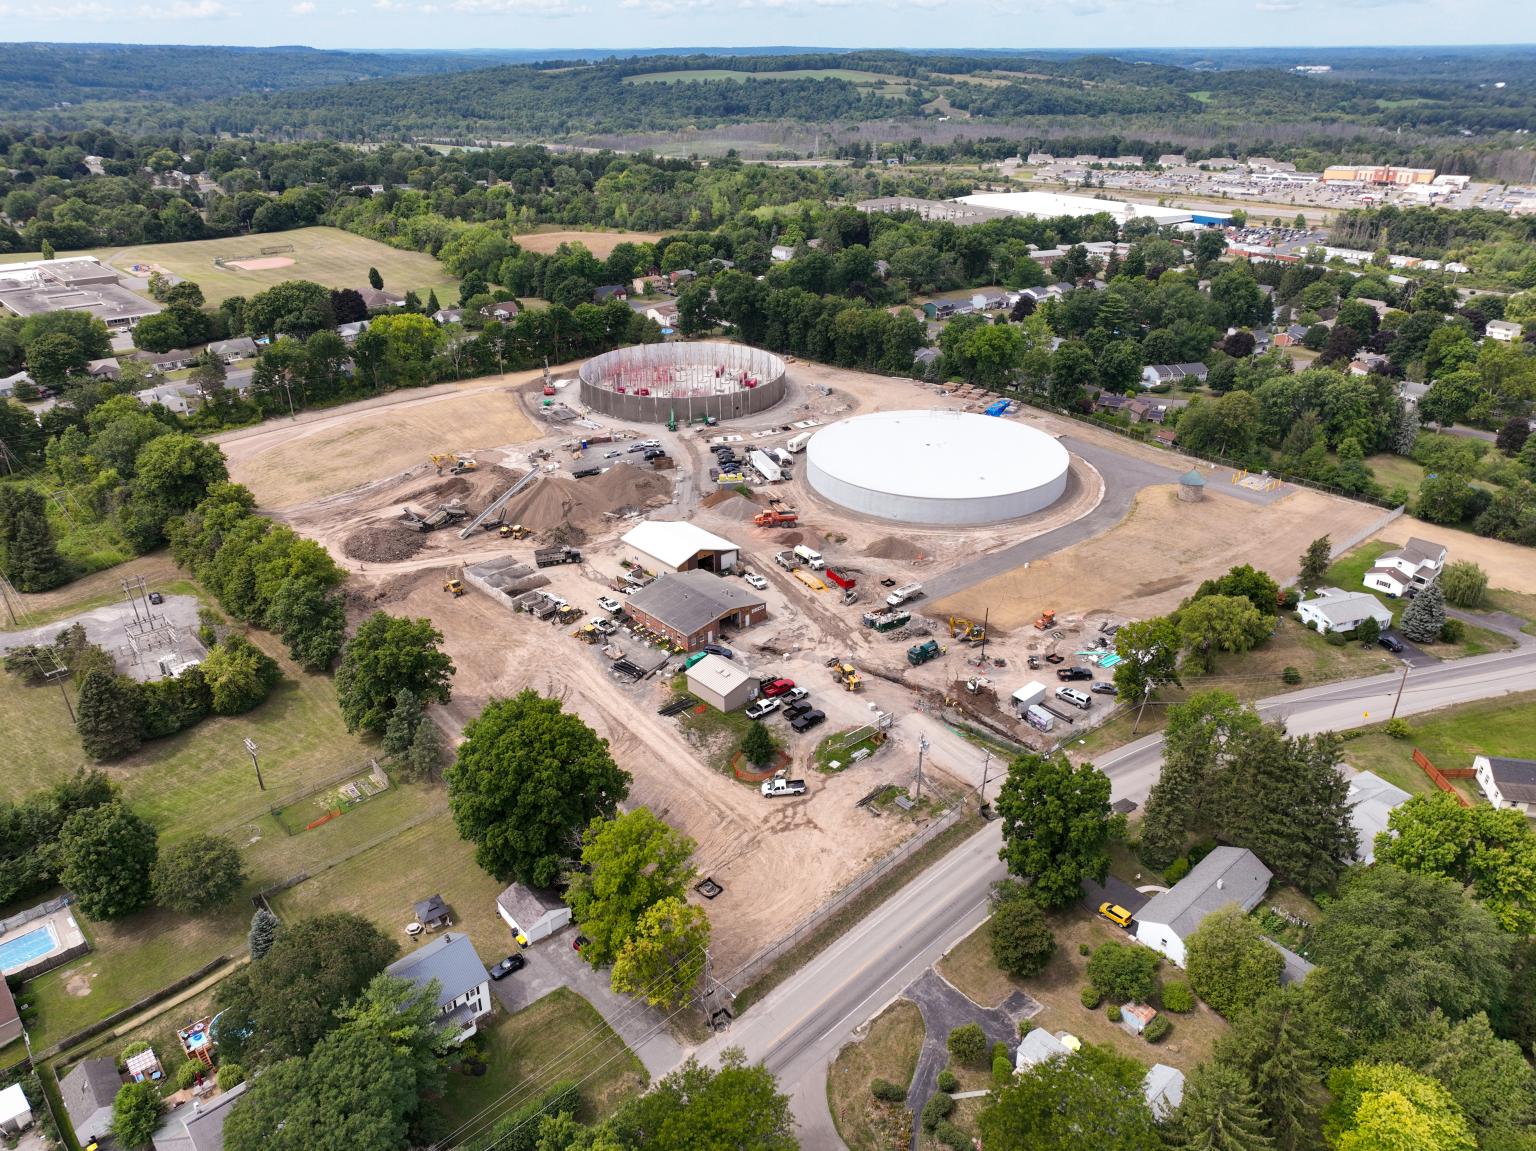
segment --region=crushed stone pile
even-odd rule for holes
[[[908,539],[896,536],[887,536],[874,541],[864,550],[863,554],[870,557],[910,562],[914,562],[928,558],[922,548]]]
[[[412,558],[424,548],[427,541],[423,534],[394,523],[374,523],[355,531],[342,542],[342,550],[347,557],[364,562],[386,563],[403,561]]]
[[[507,505],[502,514],[507,522],[520,523],[536,532],[548,531],[564,523],[578,527],[595,525],[609,512],[658,506],[671,498],[671,483],[666,478],[621,462],[599,476],[581,480],[552,476],[541,478]]]

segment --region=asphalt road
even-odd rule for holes
[[[711,1039],[697,1052],[702,1061],[715,1061],[726,1046],[742,1046],[750,1061],[762,1060],[792,1093],[803,1145],[818,1148],[841,1148],[826,1105],[825,1074],[828,1063],[856,1029],[894,999],[950,947],[985,919],[988,888],[1005,873],[997,855],[1001,843],[1000,826],[993,822],[911,882],[755,1006],[729,1033]],[[1353,728],[1387,719],[1401,684],[1400,716],[1495,696],[1536,686],[1536,646],[1496,654],[1318,687],[1260,700],[1257,708],[1268,719],[1284,718],[1294,734]],[[1106,755],[1097,765],[1111,777],[1115,798],[1144,799],[1160,768],[1162,735],[1150,735]],[[959,765],[980,781],[980,755],[974,765]]]

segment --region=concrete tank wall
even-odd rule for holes
[[[777,355],[747,346],[714,342],[641,345],[603,354],[586,362],[579,371],[581,402],[594,411],[630,422],[665,423],[674,415],[681,424],[709,416],[722,421],[763,412],[782,400],[786,390],[785,363]],[[712,385],[714,367],[724,364],[732,374],[743,369],[761,381],[753,389],[716,383],[713,394],[638,395],[632,390],[616,392],[612,382],[623,374],[653,370],[693,371]]]

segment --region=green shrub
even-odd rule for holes
[[[1163,1010],[1182,1014],[1192,1012],[1196,1003],[1192,990],[1187,982],[1175,980],[1163,984],[1160,993],[1160,1002]]]
[[[1150,1043],[1157,1043],[1164,1039],[1172,1030],[1172,1024],[1164,1015],[1158,1015],[1144,1028],[1143,1037]]]
[[[936,1140],[951,1151],[974,1151],[974,1146],[969,1135],[948,1120],[941,1120],[936,1124],[933,1133]]]
[[[1005,1050],[999,1053],[995,1053],[992,1063],[992,1080],[994,1089],[1001,1090],[1011,1082],[1014,1071],[1014,1063]]]
[[[876,1099],[885,1102],[898,1103],[905,1102],[907,1095],[907,1090],[903,1087],[882,1078],[873,1079],[870,1087],[871,1093]]]
[[[1104,999],[1103,995],[1090,984],[1083,987],[1080,997],[1081,1005],[1090,1010],[1096,1009]]]
[[[1122,1010],[1118,1004],[1111,1003],[1106,1006],[1106,1018],[1113,1023],[1120,1023],[1123,1017]]]
[[[1340,647],[1346,646],[1347,642],[1346,636],[1341,632],[1334,630],[1330,630],[1325,637],[1325,641],[1329,646]]]
[[[1085,942],[1080,942],[1078,946],[1078,951],[1081,956],[1086,956],[1091,955],[1092,949],[1091,945]]]
[[[1046,966],[1055,950],[1056,941],[1038,905],[1024,894],[994,902],[989,928],[991,948],[994,961],[1003,971],[1016,976],[1026,977],[1037,974]]]
[[[221,1092],[230,1090],[246,1080],[246,1075],[242,1066],[236,1063],[227,1063],[220,1067],[217,1074],[217,1084]]]
[[[954,1072],[946,1068],[939,1072],[937,1079],[937,1090],[951,1094],[958,1089],[958,1080]]]
[[[1196,865],[1208,855],[1216,846],[1214,839],[1204,838],[1192,845],[1186,853],[1188,859],[1192,867]]]
[[[1163,876],[1165,883],[1171,886],[1177,883],[1188,874],[1191,869],[1191,865],[1187,857],[1178,857],[1165,869]]]
[[[119,1056],[119,1062],[125,1064],[127,1059],[137,1054],[150,1050],[150,1043],[143,1041],[135,1041],[124,1048]]]
[[[988,1058],[988,1047],[985,1034],[977,1023],[967,1023],[951,1030],[947,1039],[947,1047],[951,1056],[963,1065],[977,1068],[986,1067]]]
[[[1018,1034],[1021,1039],[1035,1029],[1037,1025],[1033,1019],[1026,1018],[1018,1021],[1017,1028]]]
[[[1281,678],[1285,684],[1290,685],[1299,684],[1302,680],[1302,676],[1299,670],[1293,666],[1288,666],[1283,669]]]
[[[1465,635],[1465,626],[1462,620],[1447,618],[1442,625],[1439,634],[1440,642],[1455,643],[1461,642]]]
[[[1384,732],[1393,739],[1404,740],[1411,738],[1412,730],[1407,721],[1401,718],[1394,717],[1385,723]]]
[[[1156,953],[1146,947],[1109,942],[1096,948],[1086,967],[1087,978],[1101,996],[1120,1001],[1145,1001],[1150,998],[1154,987],[1159,960]]]
[[[936,1094],[926,1103],[922,1109],[920,1118],[923,1128],[931,1132],[935,1130],[939,1122],[948,1118],[953,1112],[955,1108],[955,1101],[950,1095],[941,1092]]]
[[[174,1084],[178,1090],[184,1090],[191,1087],[196,1081],[198,1076],[208,1071],[206,1065],[196,1060],[185,1060],[177,1067],[173,1077]]]

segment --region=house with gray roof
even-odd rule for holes
[[[1497,809],[1513,808],[1529,815],[1536,813],[1536,760],[1479,755],[1474,758],[1474,776],[1492,806]]]
[[[396,978],[407,979],[423,987],[435,980],[438,985],[437,1006],[451,1035],[450,1042],[456,1045],[475,1035],[479,1021],[489,1016],[493,1007],[488,973],[466,934],[448,932],[385,968],[385,973]]]
[[[221,359],[228,365],[242,359],[254,359],[258,354],[258,347],[251,337],[238,337],[231,339],[212,342],[207,345],[208,353]]]
[[[1138,941],[1158,951],[1180,967],[1185,964],[1185,943],[1207,916],[1224,907],[1235,904],[1245,912],[1251,911],[1262,900],[1272,878],[1272,872],[1249,850],[1224,845],[1211,851],[1181,880],[1170,889],[1154,896],[1136,915],[1136,937]]]
[[[627,613],[640,625],[666,635],[677,645],[691,652],[705,644],[718,641],[725,627],[740,629],[760,623],[768,617],[765,599],[735,581],[728,581],[710,573],[694,569],[665,575],[628,596]]]
[[[1321,587],[1313,599],[1301,601],[1297,606],[1297,611],[1304,625],[1313,626],[1321,633],[1333,631],[1344,633],[1353,632],[1366,618],[1373,618],[1383,631],[1392,625],[1392,612],[1373,595],[1361,592],[1348,592],[1336,587]]]
[[[1156,1120],[1166,1120],[1182,1103],[1185,1080],[1184,1074],[1180,1070],[1157,1062],[1147,1071],[1143,1081],[1143,1094]]]
[[[245,1093],[249,1083],[243,1082],[230,1090],[222,1092],[207,1100],[194,1098],[176,1107],[166,1115],[152,1136],[152,1151],[224,1151],[224,1124],[233,1104]]]
[[[1348,779],[1349,788],[1346,800],[1350,808],[1350,819],[1359,837],[1355,857],[1359,862],[1369,865],[1374,862],[1376,836],[1387,830],[1391,811],[1408,800],[1411,794],[1371,772],[1362,771]]]
[[[1015,1072],[1021,1073],[1049,1060],[1068,1056],[1073,1051],[1060,1037],[1042,1028],[1036,1027],[1023,1036],[1016,1051],[1015,1060]]]
[[[4,979],[0,979],[0,1049],[22,1037],[24,1030],[22,1022],[10,988]]]
[[[571,910],[556,895],[519,883],[513,883],[501,892],[496,901],[498,914],[507,924],[520,944],[529,945],[547,937],[571,923]]]
[[[64,1106],[79,1142],[83,1147],[109,1134],[114,1099],[123,1082],[112,1059],[108,1058],[85,1059],[60,1080],[59,1087]]]

